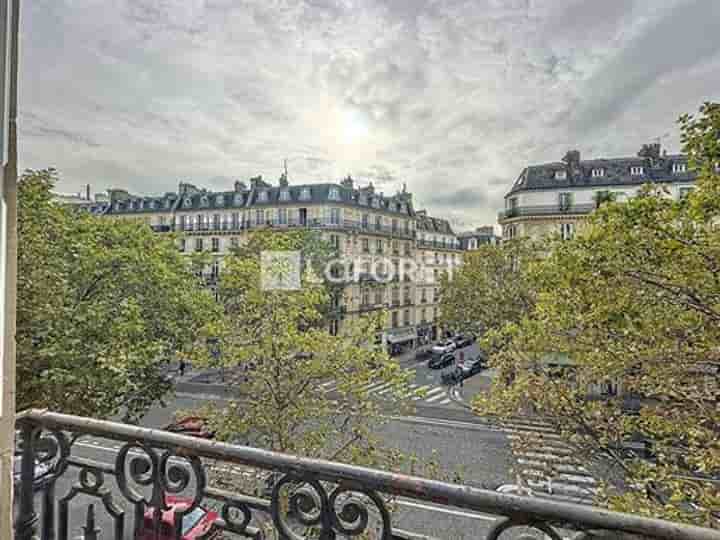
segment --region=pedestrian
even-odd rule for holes
[[[184,375],[186,365],[184,359],[181,359],[179,366],[179,370],[181,378]]]

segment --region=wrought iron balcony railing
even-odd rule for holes
[[[268,528],[280,539],[318,538],[324,540],[359,536],[389,540],[428,538],[396,529],[393,519],[393,497],[426,508],[421,502],[492,515],[486,531],[473,531],[472,537],[495,540],[512,530],[526,538],[528,527],[553,540],[565,539],[570,531],[583,531],[576,538],[617,538],[620,533],[679,540],[720,540],[719,531],[567,503],[506,494],[385,471],[289,455],[129,425],[38,410],[28,410],[18,416],[21,467],[17,483],[15,540],[66,540],[83,530],[85,540],[157,539],[216,538],[225,533],[261,540]],[[208,471],[219,464],[224,467],[223,478],[251,470],[262,471],[269,480],[267,490],[258,496],[216,486]],[[112,463],[104,463],[82,456],[82,443],[90,448],[98,438],[114,445]],[[187,536],[182,530],[199,518],[205,529]],[[100,511],[108,526],[101,531]]]
[[[418,247],[435,248],[442,249],[459,250],[460,248],[459,242],[454,243],[437,241],[438,240],[432,240],[418,239],[417,242]],[[439,264],[439,262],[436,263]]]
[[[560,205],[561,204],[549,205],[521,206],[510,208],[498,213],[498,220],[510,219],[518,217],[549,216],[561,215],[588,214],[595,210],[598,206],[594,203],[588,204]]]
[[[288,229],[301,228],[324,228],[359,231],[411,239],[415,236],[414,230],[395,228],[385,225],[369,225],[356,220],[334,218],[330,217],[320,218],[309,218],[288,217],[268,219],[262,221],[250,220],[238,221],[178,223],[174,225],[167,225],[162,231],[194,232],[209,233],[236,232],[254,229],[271,228]],[[154,230],[161,231],[157,225]]]

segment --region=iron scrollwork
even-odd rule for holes
[[[271,496],[271,514],[273,522],[281,537],[293,540],[304,540],[306,537],[293,530],[283,512],[283,501],[282,490],[287,487],[290,491],[287,501],[287,514],[293,517],[304,528],[317,529],[320,540],[333,540],[339,534],[350,537],[358,536],[368,532],[370,517],[369,502],[373,505],[379,514],[380,520],[377,538],[384,540],[392,540],[392,529],[390,515],[382,498],[375,491],[336,486],[329,495],[323,483],[312,477],[300,476],[291,473],[285,475],[276,482]]]

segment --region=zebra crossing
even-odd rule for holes
[[[414,401],[421,402],[433,405],[449,405],[452,401],[448,394],[448,390],[446,386],[430,384],[425,385],[413,383],[408,385],[408,391],[402,397],[410,399]],[[360,389],[367,392],[371,395],[382,397],[388,396],[393,389],[393,383],[380,381],[367,384]],[[322,391],[326,393],[331,393],[337,389],[338,382],[334,380],[319,384]],[[420,393],[423,395],[414,395]]]
[[[572,503],[591,504],[598,491],[598,482],[557,432],[548,424],[540,420],[520,418],[500,423],[500,429],[508,434],[517,466],[516,472],[523,486],[528,487],[534,496],[547,497]]]

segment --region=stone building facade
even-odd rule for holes
[[[537,238],[556,233],[565,239],[571,237],[589,214],[605,201],[610,200],[622,201],[635,196],[644,184],[660,184],[667,188],[669,195],[678,198],[683,196],[693,188],[696,175],[689,169],[686,156],[662,154],[660,144],[644,145],[636,157],[605,159],[582,160],[578,151],[569,151],[562,161],[530,166],[524,169],[505,198],[505,208],[497,217],[502,229],[503,240],[521,236]]]
[[[439,317],[439,281],[441,273],[462,262],[459,242],[448,222],[414,210],[411,193],[404,190],[389,197],[376,191],[372,184],[360,187],[349,177],[338,183],[290,185],[284,175],[278,185],[271,185],[260,177],[252,178],[248,183],[237,181],[231,191],[212,192],[188,183],[180,183],[178,191],[158,196],[135,196],[123,190],[109,190],[109,200],[85,205],[90,212],[111,218],[141,220],[158,232],[178,232],[178,248],[184,253],[209,252],[214,260],[204,272],[211,287],[221,272],[223,255],[246,241],[257,230],[283,231],[302,229],[316,230],[337,249],[339,257],[351,271],[351,277],[343,283],[341,296],[337,298],[330,332],[342,332],[343,324],[368,312],[386,310],[388,314],[386,330],[380,338],[394,350],[438,335],[437,321]]]

